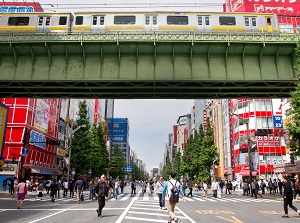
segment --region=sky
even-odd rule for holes
[[[178,117],[190,113],[195,100],[154,100],[147,99],[143,100],[115,100],[115,117],[128,118],[130,123],[129,140],[131,149],[137,152],[138,156],[146,164],[146,168],[148,172],[154,167],[158,167],[160,162],[162,162],[165,146],[168,141],[168,134],[172,132],[172,126],[176,124]],[[152,9],[158,10],[161,9],[174,10],[178,11],[178,9],[188,11],[222,11],[222,6],[225,2],[225,0],[152,0],[91,0],[83,2],[82,0],[39,0],[44,10],[72,12],[77,11],[101,11],[105,5],[107,11],[118,9],[123,10],[130,5],[134,5],[136,10],[143,10],[151,5]],[[169,7],[174,5],[178,7]]]

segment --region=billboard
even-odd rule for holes
[[[6,131],[8,116],[8,114],[9,108],[3,104],[0,103],[0,157],[4,156],[3,155],[4,146]]]
[[[224,11],[231,12],[245,12],[266,13],[273,13],[278,15],[282,15],[295,16],[299,15],[300,9],[300,0],[227,0],[224,6]]]
[[[45,133],[48,133],[48,123],[49,117],[50,107],[48,103],[42,99],[37,99],[36,102],[36,109],[34,121],[34,127],[39,130]]]
[[[27,2],[23,1],[17,2],[6,2],[2,1],[4,2],[0,2],[0,13],[13,13],[36,12],[42,12],[44,11],[39,2]]]

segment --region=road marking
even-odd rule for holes
[[[233,216],[229,216],[232,218],[230,219],[229,217],[229,219],[224,217],[218,216],[215,217],[231,222],[236,223],[244,223],[235,217]]]
[[[217,211],[211,210],[196,210],[197,213],[202,214],[216,214],[214,215],[218,214],[222,214],[220,213],[227,214],[235,214],[234,212],[226,210]]]
[[[144,194],[143,200],[149,200],[148,194]]]
[[[196,223],[197,222],[192,219],[180,209],[176,206],[175,209],[176,209],[187,219],[192,223]]]
[[[139,198],[138,197],[134,197],[130,203],[120,216],[115,223],[121,223],[130,209],[134,202],[135,201]]]
[[[28,223],[33,223],[43,220],[47,218],[50,218],[51,217],[59,214],[65,212],[65,210],[61,211],[60,211],[56,213],[43,217],[33,221],[32,221]]]
[[[127,216],[126,218],[125,216],[125,219],[129,219],[138,221],[142,221],[145,222],[143,221],[154,222],[164,223],[167,221],[165,220],[161,220],[151,219],[145,218],[131,217]]]
[[[166,214],[155,213],[145,212],[129,211],[128,213],[131,214],[140,214],[147,215],[160,216],[168,218],[166,217],[170,216],[166,213]]]
[[[282,214],[282,213],[274,211],[270,211],[266,210],[268,211],[257,211],[264,214]]]
[[[124,201],[128,199],[131,195],[132,194],[129,194],[127,195],[120,200],[123,201]]]
[[[26,211],[94,211],[97,209],[95,208],[84,208],[78,209],[80,208],[68,209],[61,209],[63,208],[55,209],[31,209],[27,208],[27,209],[22,208],[21,210]],[[104,210],[123,210],[127,208],[125,208],[104,208]],[[15,209],[0,209],[0,211],[18,211],[19,213],[19,210],[18,210],[14,208]]]

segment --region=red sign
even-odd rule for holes
[[[245,12],[266,13],[273,13],[279,15],[299,15],[300,9],[300,0],[227,0],[224,6],[224,10],[228,12]]]
[[[258,136],[257,139],[257,143],[258,147],[269,147],[280,146],[280,136],[270,135],[266,136]]]
[[[188,140],[188,130],[186,129],[184,129],[184,143],[187,144]]]

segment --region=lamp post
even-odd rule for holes
[[[70,176],[70,171],[71,151],[72,142],[73,134],[81,128],[85,128],[87,126],[85,125],[78,126],[74,131],[73,128],[73,124],[74,124],[72,120],[67,120],[70,121],[71,121],[71,126],[70,130],[71,132],[70,137],[70,141],[68,149],[68,159],[67,172],[68,170],[67,175],[67,181],[69,184]]]
[[[251,141],[249,131],[249,118],[247,119],[242,118],[237,114],[232,114],[230,115],[235,116],[245,124],[246,124],[247,137],[248,151],[248,158],[249,168],[249,172],[250,184],[252,181],[252,171],[251,167],[252,163],[251,150]]]

